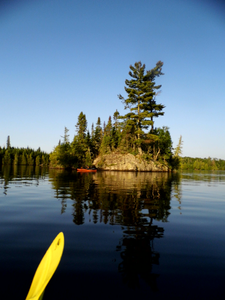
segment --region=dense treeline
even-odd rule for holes
[[[29,147],[25,148],[15,148],[10,146],[9,142],[9,138],[8,136],[7,143],[7,148],[3,147],[2,149],[0,146],[0,166],[3,165],[27,165],[31,166],[48,165],[49,163],[49,154],[48,154],[44,152],[39,148],[36,150],[30,149]]]
[[[123,103],[125,107],[129,112],[123,116],[117,111],[113,114],[113,118],[109,117],[107,124],[103,123],[103,127],[99,116],[95,127],[92,123],[91,132],[87,129],[87,123],[86,116],[82,111],[78,117],[78,121],[76,125],[76,133],[71,144],[69,140],[68,130],[65,126],[63,141],[58,144],[50,155],[51,167],[62,167],[64,168],[86,166],[91,166],[95,158],[99,155],[113,152],[126,153],[130,153],[134,155],[139,155],[140,159],[151,160],[167,165],[170,169],[179,167],[179,157],[182,141],[180,143],[174,156],[172,150],[172,141],[168,127],[154,128],[154,119],[165,114],[163,110],[165,106],[156,102],[156,97],[162,85],[156,85],[155,81],[158,76],[163,75],[162,70],[163,63],[160,60],[153,69],[145,72],[145,65],[140,62],[135,63],[135,65],[130,67],[130,73],[131,79],[125,81],[125,90],[127,94],[127,99],[121,95],[117,95]]]
[[[183,157],[181,158],[180,169],[183,170],[225,170],[225,160],[213,158],[207,157],[209,158],[195,158],[187,157]]]

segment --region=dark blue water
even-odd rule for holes
[[[24,168],[5,168],[0,171],[0,245],[1,299],[25,299],[35,271],[42,257],[54,238],[61,230],[65,234],[65,248],[59,267],[47,287],[43,299],[135,299],[139,298],[166,299],[224,299],[225,263],[225,172],[200,172],[177,174],[114,172],[98,172],[94,174],[79,174],[72,172],[22,167]]]

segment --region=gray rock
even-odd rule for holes
[[[157,162],[144,160],[139,154],[135,156],[129,153],[128,154],[124,154],[114,153],[116,152],[108,154],[102,155],[101,155],[96,158],[93,163],[98,169],[110,171],[147,171],[151,172],[155,171],[160,172],[166,172],[170,171],[168,167]]]

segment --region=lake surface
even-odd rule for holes
[[[25,299],[36,269],[45,252],[57,234],[62,231],[65,237],[65,248],[59,267],[45,290],[44,299],[166,299],[225,299],[225,172],[187,172],[179,174],[115,172],[98,172],[94,174],[79,174],[75,171],[71,172],[26,167],[10,168],[0,169],[0,241],[1,299]]]

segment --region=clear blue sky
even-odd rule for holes
[[[0,0],[0,109],[1,113],[0,146],[5,146],[8,134],[11,139],[11,147],[30,147],[36,149],[40,146],[43,151],[51,152],[63,134],[65,125],[69,130],[71,141],[75,133],[75,126],[80,111],[86,114],[89,128],[96,123],[98,117],[107,122],[109,116],[112,116],[116,109],[123,115],[123,106],[117,95],[127,96],[124,90],[125,80],[129,78],[129,65],[139,61],[146,64],[146,70],[153,68],[158,60],[164,61],[163,71],[165,75],[158,78],[157,83],[162,85],[162,91],[156,100],[166,106],[165,115],[155,120],[155,127],[169,126],[174,146],[178,143],[179,135],[183,137],[183,156],[225,158],[225,85],[225,6],[222,1],[198,0],[68,0]]]

